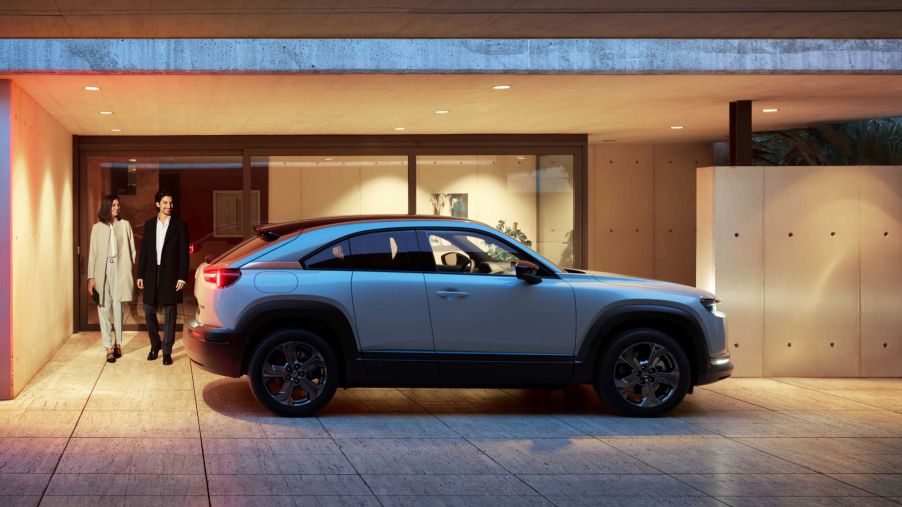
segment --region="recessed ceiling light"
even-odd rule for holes
[[[437,110],[436,109],[435,114],[448,114],[449,112],[449,110]]]
[[[405,131],[406,129],[406,127],[395,127],[394,130],[397,131]]]
[[[779,109],[777,108],[766,108],[762,109],[762,112],[767,113],[774,113],[779,111]]]
[[[325,161],[331,161],[334,159],[332,158],[324,158]]]
[[[86,91],[100,91],[101,88],[97,86],[85,86],[82,88]]]
[[[680,125],[671,125],[670,128],[674,130],[679,130],[684,128],[684,126]]]
[[[111,115],[114,113],[111,111],[100,111],[99,114],[104,115]]]
[[[130,158],[129,161],[130,162],[136,162],[138,161],[134,158]]]
[[[525,156],[516,156],[516,159],[519,160],[525,160]]]
[[[492,87],[495,90],[506,90],[511,88],[511,85],[496,85]]]
[[[111,128],[111,131],[114,132],[120,132],[123,130],[120,128]]]

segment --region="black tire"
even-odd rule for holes
[[[674,338],[662,332],[652,329],[633,329],[617,335],[604,351],[596,371],[594,386],[600,398],[609,406],[620,414],[632,417],[656,417],[666,413],[682,401],[688,391],[692,374],[686,352]]]
[[[248,370],[249,381],[253,394],[261,404],[276,414],[292,417],[304,417],[313,415],[330,401],[336,391],[339,380],[338,362],[334,350],[325,340],[313,333],[305,330],[280,330],[271,334],[261,341],[253,353]]]

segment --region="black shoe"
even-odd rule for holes
[[[121,348],[119,344],[115,345],[113,351],[114,357],[118,359],[122,357],[122,355]]]
[[[163,354],[163,365],[169,365],[173,364],[173,361],[171,355],[167,354]]]
[[[108,352],[106,355],[106,361],[110,363],[114,363],[116,362],[116,358],[114,353],[112,352]]]
[[[152,361],[157,359],[159,351],[159,349],[151,348],[151,349],[147,357],[147,361]]]

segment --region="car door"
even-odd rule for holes
[[[463,229],[423,230],[420,235],[421,248],[431,253],[436,269],[425,274],[426,288],[440,378],[443,383],[468,385],[552,383],[569,381],[572,372],[575,337],[575,297],[571,286],[546,269],[539,284],[530,284],[516,277],[511,265],[519,260],[537,261],[529,255],[506,240],[479,231]]]
[[[411,230],[391,230],[366,233],[348,239],[350,260],[353,269],[351,285],[355,319],[363,359],[366,363],[368,383],[386,385],[427,385],[435,383],[437,376],[432,335],[425,287],[423,255],[418,247],[416,232]]]

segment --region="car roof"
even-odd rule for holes
[[[395,215],[386,214],[382,215],[356,215],[325,217],[262,225],[256,228],[257,235],[269,234],[280,237],[293,233],[342,224],[402,221],[450,221],[483,225],[478,222],[462,218],[431,215]]]

